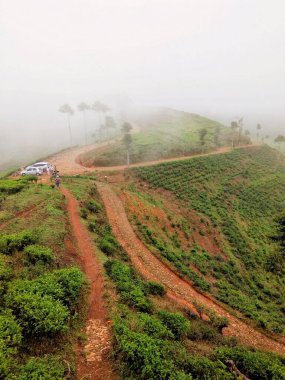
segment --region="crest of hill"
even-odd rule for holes
[[[232,144],[233,133],[231,129],[218,122],[196,114],[179,111],[167,108],[160,108],[136,117],[131,123],[133,125],[132,142],[130,149],[130,159],[131,163],[144,162],[166,158],[185,156],[201,153],[201,150],[206,151],[213,151],[223,146],[228,146]],[[126,162],[126,148],[121,137],[117,142],[111,145],[90,151],[81,156],[81,162],[86,166],[107,166],[124,165]],[[202,148],[199,131],[204,129],[207,131],[205,137],[205,143]],[[249,138],[241,135],[240,144],[244,144],[249,142]],[[236,141],[238,137],[236,133]]]

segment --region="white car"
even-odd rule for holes
[[[39,169],[43,172],[47,172],[49,171],[51,166],[50,165],[48,162],[38,162],[34,164],[31,166]]]
[[[42,175],[42,171],[38,168],[31,166],[30,166],[26,168],[22,171],[21,170],[21,174],[22,176],[29,175]]]

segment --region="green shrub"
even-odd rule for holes
[[[163,310],[158,312],[158,316],[166,327],[173,333],[176,339],[179,339],[184,336],[189,332],[190,327],[190,323],[182,314],[178,313],[172,313],[165,310]]]
[[[13,273],[12,269],[10,267],[6,262],[6,257],[0,254],[0,295],[1,297],[4,293],[6,289],[8,281],[11,280]],[[1,301],[0,299],[0,303],[1,305]]]
[[[218,341],[221,336],[222,335],[218,334],[217,330],[208,323],[200,320],[194,320],[196,321],[192,321],[190,325],[190,329],[187,335],[189,339],[194,340]]]
[[[37,335],[61,333],[67,331],[69,317],[70,315],[68,309],[58,300],[54,299],[50,296],[37,293],[32,293],[15,289],[12,291],[9,289],[6,296],[6,305],[10,308],[22,327],[23,327],[23,334],[32,335],[36,336]]]
[[[131,375],[143,380],[158,379],[165,380],[169,378],[174,369],[173,363],[170,358],[167,358],[167,354],[168,350],[167,346],[163,340],[158,339],[148,336],[147,334],[134,332],[130,330],[121,320],[116,320],[114,326],[115,334],[117,345],[117,350],[120,354],[124,363],[124,371],[126,375]]]
[[[39,245],[32,245],[25,247],[24,251],[25,257],[26,262],[33,264],[35,264],[40,261],[41,261],[46,264],[50,264],[54,259],[54,255],[51,249],[47,247]]]
[[[38,232],[34,230],[30,231],[24,231],[26,230],[23,231],[18,233],[10,234],[6,234],[0,235],[0,252],[4,253],[5,254],[11,254],[16,251],[19,250],[19,251],[23,250],[26,246],[33,244],[37,242],[39,237]]]
[[[166,293],[166,291],[163,285],[159,283],[152,281],[147,281],[149,282],[144,282],[144,287],[145,291],[149,294],[154,295],[164,296]]]
[[[88,215],[88,211],[85,207],[81,207],[80,210],[80,215],[83,219],[87,219]]]
[[[3,192],[3,193],[12,194],[19,192],[25,187],[25,182],[22,180],[1,179],[0,179],[0,193]]]
[[[278,380],[285,379],[285,360],[277,355],[272,353],[268,353],[242,348],[218,348],[215,352],[216,359],[220,360],[225,363],[228,360],[233,360],[239,370],[247,376],[252,380]]]
[[[150,312],[153,308],[153,306],[149,299],[146,297],[142,289],[137,285],[133,285],[128,291],[125,291],[121,292],[121,295],[122,301],[131,307],[133,307],[140,311],[145,312]]]
[[[66,380],[65,373],[65,368],[57,359],[53,358],[31,358],[26,364],[21,367],[20,372],[16,380]]]
[[[155,338],[162,339],[173,339],[174,337],[173,333],[156,317],[152,315],[140,313],[139,315],[138,313],[138,318],[137,327],[140,332],[143,332]]]
[[[69,308],[73,308],[77,305],[79,301],[79,297],[83,287],[86,282],[85,277],[83,273],[79,268],[75,267],[69,267],[71,268],[66,268],[53,271],[50,275],[55,281],[61,287],[63,291],[63,296],[62,300]]]
[[[220,317],[215,315],[210,318],[211,320],[211,324],[217,329],[219,333],[222,333],[223,328],[227,327],[229,324],[229,322],[227,318],[225,317]]]
[[[236,380],[236,376],[235,376],[228,371],[225,365],[218,361],[213,361],[206,357],[193,355],[189,355],[186,354],[181,361],[181,365],[184,371],[191,374],[194,379],[213,380]]]
[[[21,328],[16,321],[13,315],[9,314],[0,314],[0,349],[3,351],[11,353],[15,353],[22,340],[22,330]]]
[[[110,256],[114,255],[114,254],[118,248],[117,247],[114,243],[114,242],[109,239],[104,237],[100,240],[99,245],[100,250],[106,254],[106,255]]]
[[[101,211],[102,208],[100,204],[94,200],[89,200],[85,202],[85,207],[91,212],[95,213]]]
[[[97,228],[96,222],[94,221],[90,221],[88,224],[88,228],[90,232],[96,232]]]
[[[143,283],[138,280],[130,266],[121,262],[117,260],[108,260],[105,264],[106,272],[115,283],[116,287],[119,292],[121,296],[122,301],[128,305],[137,309],[141,311],[151,311],[153,306],[146,296],[143,290]]]

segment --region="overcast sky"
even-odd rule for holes
[[[285,0],[47,0],[0,0],[0,132],[7,131],[20,130],[24,133],[44,131],[47,136],[62,125],[62,115],[57,112],[58,107],[66,102],[76,106],[80,101],[93,102],[98,99],[113,102],[122,94],[127,95],[135,105],[163,105],[207,115],[226,122],[237,116],[244,116],[248,123],[261,122],[281,129],[285,122],[284,92],[285,83]]]

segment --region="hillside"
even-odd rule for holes
[[[127,186],[122,194],[129,217],[140,236],[154,253],[168,262],[185,277],[190,279],[200,290],[210,293],[218,299],[252,320],[263,329],[280,334],[284,332],[284,269],[281,249],[277,243],[284,218],[285,198],[285,166],[278,153],[267,146],[236,150],[222,155],[196,158],[148,167],[132,169],[132,178],[137,183]]]
[[[199,130],[206,129],[207,133],[205,137],[205,142],[204,151],[212,151],[219,147],[231,145],[233,135],[231,129],[213,120],[194,114],[168,109],[160,109],[153,113],[135,118],[135,130],[132,136],[133,140],[130,151],[131,163],[144,162],[165,158],[173,157],[186,156],[202,152],[199,136]],[[126,163],[126,148],[120,138],[117,142],[111,145],[89,151],[81,156],[81,162],[86,166],[109,166],[122,165]],[[248,138],[243,136],[240,140],[241,145],[248,142]],[[235,142],[237,143],[238,136],[235,132]]]

